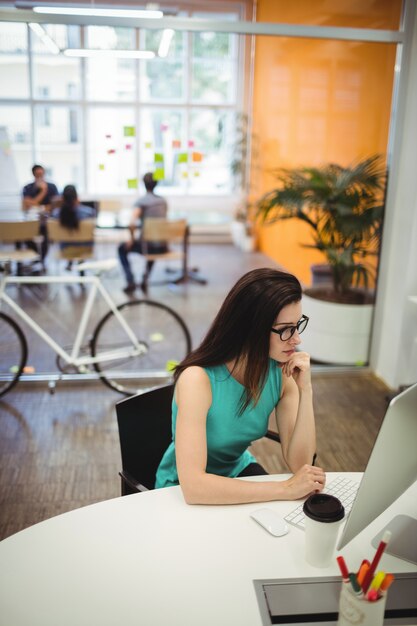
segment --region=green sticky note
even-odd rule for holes
[[[135,127],[133,126],[124,126],[124,136],[127,137],[134,137],[136,133],[135,131]]]
[[[104,164],[99,164],[98,166],[99,170],[104,170],[105,168]]]
[[[179,153],[178,156],[178,163],[187,163],[188,161],[188,154],[186,153]]]
[[[179,362],[174,360],[168,360],[166,363],[166,370],[167,372],[171,372],[174,371]]]
[[[137,189],[138,187],[138,179],[136,178],[132,178],[134,179],[127,179],[127,185],[128,189]]]
[[[154,156],[154,161],[157,162],[163,162],[163,154],[161,153],[155,153]]]
[[[153,179],[157,181],[165,180],[164,179],[165,177],[163,168],[157,168],[153,173]]]

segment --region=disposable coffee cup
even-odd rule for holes
[[[340,528],[345,516],[344,508],[341,502],[335,497],[328,494],[318,493],[310,496],[305,502],[303,506],[303,510],[305,515],[305,554],[307,562],[316,567],[323,568],[329,566],[332,562]]]

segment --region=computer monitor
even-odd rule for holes
[[[392,504],[417,478],[417,383],[392,399],[388,407],[368,462],[354,503],[342,533],[337,548],[341,549]],[[404,515],[397,515],[373,540],[372,545],[376,544],[383,531],[389,529],[393,534],[387,547],[386,552],[417,564],[417,519]]]

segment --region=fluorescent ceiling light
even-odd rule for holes
[[[49,36],[45,30],[40,24],[36,23],[29,23],[29,26],[33,32],[37,34],[47,49],[53,54],[60,54],[60,49],[50,36]]]
[[[66,7],[62,6],[58,7],[44,6],[34,6],[33,11],[37,13],[46,14],[71,15],[101,17],[144,18],[163,18],[163,12],[158,10],[132,9],[117,9],[95,8],[84,8]]]
[[[73,49],[69,48],[64,50],[64,55],[70,57],[96,57],[113,58],[136,59],[154,59],[155,53],[151,51],[131,50],[112,50],[90,49]]]
[[[163,32],[160,43],[158,51],[158,56],[161,57],[166,57],[171,43],[172,38],[174,34],[174,30],[172,29],[164,29]]]

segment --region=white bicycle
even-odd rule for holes
[[[191,338],[187,326],[177,313],[164,304],[149,300],[132,300],[116,306],[100,279],[101,274],[114,268],[117,264],[116,258],[103,261],[88,261],[77,266],[78,271],[93,271],[92,275],[74,276],[11,276],[8,262],[3,267],[3,274],[0,280],[0,308],[3,302],[57,353],[57,366],[62,373],[72,371],[82,375],[92,371],[106,385],[124,395],[132,395],[139,390],[138,382],[147,379],[169,379],[172,375],[170,369],[173,363],[181,361],[191,349]],[[6,293],[7,285],[36,284],[74,284],[90,285],[72,348],[64,349]],[[24,333],[16,321],[0,310],[0,396],[10,391],[20,378],[27,363],[28,345]],[[108,305],[109,310],[97,324],[90,339],[85,340],[85,333],[98,291]]]

